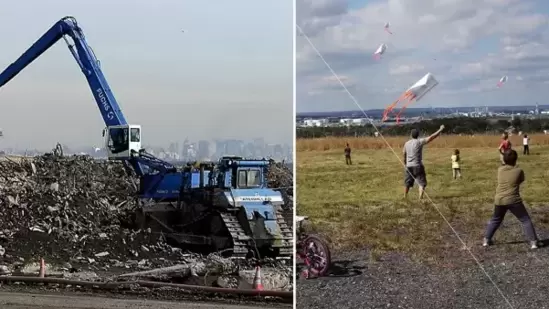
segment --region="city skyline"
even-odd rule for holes
[[[321,1],[297,0],[297,23],[364,109],[376,109],[386,107],[398,98],[404,91],[428,72],[432,73],[440,84],[418,102],[414,103],[409,107],[472,106],[514,105],[542,103],[549,78],[549,3],[530,0],[505,0],[451,1],[417,0],[369,1],[365,0],[325,2]],[[297,112],[313,112],[358,109],[303,35],[297,30],[297,78]],[[386,50],[379,60],[374,60],[373,53],[382,44],[386,44]],[[504,76],[508,76],[507,82],[499,89],[496,84]],[[389,23],[389,32],[384,29],[385,23]]]
[[[142,126],[144,144],[164,144],[187,137],[198,140],[220,138],[250,139],[260,136],[274,143],[291,143],[293,136],[293,58],[292,27],[293,7],[292,2],[280,1],[257,2],[249,0],[211,5],[201,1],[132,1],[132,10],[127,10],[127,3],[101,0],[89,4],[65,0],[38,2],[28,0],[14,3],[0,11],[0,38],[5,42],[0,60],[1,71],[14,61],[57,21],[64,16],[71,15],[77,19],[101,64],[102,69],[128,121]],[[104,124],[85,78],[62,39],[37,59],[0,90],[1,109],[0,126],[4,134],[0,142],[0,147],[28,148],[32,147],[48,149],[57,142],[75,145],[103,145],[102,131]],[[23,17],[26,25],[11,32],[13,25],[19,25]],[[264,121],[267,114],[269,119],[269,125]]]
[[[177,141],[171,142],[167,145],[143,145],[145,150],[161,159],[180,161],[188,161],[203,160],[208,161],[215,160],[223,156],[234,155],[249,158],[271,158],[278,160],[293,161],[293,144],[270,143],[263,138],[256,138],[249,140],[227,139],[201,140],[192,140],[186,139],[182,141]],[[76,146],[60,143],[61,144],[65,154],[87,154],[96,157],[103,157],[107,155],[103,148],[91,145],[85,146]],[[56,145],[52,143],[51,147],[42,149],[34,148],[24,148],[20,149],[8,147],[0,147],[0,153],[3,155],[34,155],[51,152]]]

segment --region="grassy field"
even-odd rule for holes
[[[356,150],[363,149],[387,149],[387,144],[382,138],[366,137],[327,137],[329,138],[306,139],[299,139],[296,145],[298,154],[304,151],[325,151],[334,150],[342,153],[346,143],[349,143],[352,149]],[[452,149],[457,148],[498,148],[500,140],[498,136],[477,135],[477,136],[454,136],[442,137],[436,140],[429,145],[430,148],[448,148]],[[549,146],[549,135],[539,134],[528,136],[532,139],[530,142],[532,146]],[[408,138],[406,137],[385,137],[386,140],[392,148],[401,148],[404,143]],[[522,138],[516,135],[509,138],[514,146],[518,146],[522,147]]]
[[[439,253],[441,241],[448,243],[451,232],[431,203],[417,201],[417,188],[413,189],[407,201],[403,199],[403,167],[392,151],[388,149],[380,138],[326,138],[328,139],[297,140],[297,214],[310,216],[315,228],[328,237],[335,248],[370,248],[374,257],[389,251],[409,252],[415,257],[432,259]],[[424,149],[424,162],[428,175],[427,193],[451,223],[470,245],[478,245],[482,239],[483,231],[492,211],[492,204],[496,183],[496,173],[499,163],[497,148],[499,141],[497,136],[442,136]],[[547,193],[549,185],[549,171],[546,166],[549,161],[549,135],[531,136],[531,156],[519,156],[519,166],[525,170],[526,181],[522,188],[522,194],[538,230],[549,228],[549,213],[541,209],[549,200]],[[457,181],[452,180],[450,156],[455,148],[461,149],[462,170],[463,178]],[[496,241],[523,241],[523,235],[503,227],[496,235]],[[343,148],[348,141],[353,149],[353,166],[344,165]],[[387,139],[400,158],[405,137]],[[522,148],[520,138],[516,136],[510,139],[517,150]],[[510,215],[507,221],[517,221]],[[454,237],[452,246],[458,241]]]

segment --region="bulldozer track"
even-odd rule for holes
[[[282,208],[281,213],[282,211],[282,215],[285,221],[289,226],[289,228],[293,230],[293,226],[294,218],[293,209],[286,209]]]
[[[252,238],[246,234],[235,215],[231,213],[221,213],[221,216],[227,228],[233,239],[233,258],[245,258],[249,251],[249,248],[254,248],[254,243]],[[277,223],[280,229],[280,234],[279,242],[272,247],[279,250],[279,257],[285,258],[293,256],[293,233],[292,226],[288,224],[281,209],[278,209],[276,215]]]
[[[293,256],[293,233],[292,224],[288,224],[288,222],[286,218],[287,216],[282,208],[278,207],[276,214],[276,220],[281,232],[281,241],[277,246],[273,246],[279,249],[280,256],[284,257]]]
[[[233,240],[233,258],[245,258],[248,253],[248,246],[251,240],[251,237],[247,235],[242,227],[238,221],[237,217],[231,213],[220,213],[221,216]]]

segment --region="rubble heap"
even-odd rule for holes
[[[274,188],[278,191],[280,191],[283,197],[285,210],[292,210],[293,204],[293,172],[291,168],[286,164],[282,162],[277,162],[271,161],[267,177],[269,182],[269,187]]]
[[[17,160],[6,158],[0,159],[0,261],[7,264],[20,263],[43,256],[51,263],[81,263],[101,268],[116,267],[144,269],[154,267],[171,265],[184,257],[179,248],[173,248],[165,243],[162,234],[156,234],[148,230],[132,230],[129,226],[136,207],[134,195],[138,181],[128,174],[120,162],[99,161],[87,156],[58,157],[53,155],[44,155],[33,158]],[[271,184],[276,187],[283,187],[282,191],[285,199],[292,201],[292,187],[291,173],[288,168],[280,164],[273,164],[270,173]]]
[[[135,259],[134,264],[144,265],[148,263],[146,258],[161,252],[170,252],[172,248],[158,241],[159,236],[143,231],[132,231],[126,227],[136,206],[131,194],[135,189],[135,180],[128,176],[121,164],[104,161],[96,161],[87,156],[77,156],[61,158],[50,155],[46,155],[30,159],[22,159],[17,161],[7,158],[0,161],[0,244],[5,247],[4,254],[0,254],[4,261],[34,259],[38,256],[43,256],[51,260],[62,262],[73,261],[92,263],[116,265],[131,258]]]

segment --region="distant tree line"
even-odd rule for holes
[[[517,132],[521,131],[527,133],[538,133],[544,130],[549,130],[549,118],[529,119],[531,118],[516,118],[512,120],[503,119],[459,117],[457,118],[444,118],[405,124],[395,125],[386,125],[378,127],[381,133],[386,136],[399,136],[408,135],[411,129],[415,128],[426,134],[436,131],[443,123],[446,127],[445,132],[447,134],[465,135],[482,134],[499,134],[504,131]],[[298,128],[296,134],[298,138],[344,137],[345,136],[374,136],[376,129],[370,124],[357,126],[310,127]]]

